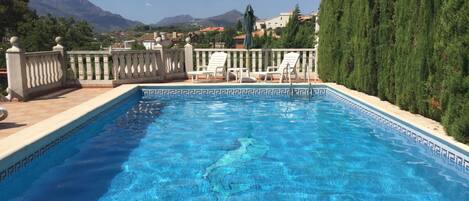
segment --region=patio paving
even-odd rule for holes
[[[81,89],[66,89],[50,94],[43,96],[27,102],[1,102],[0,105],[6,108],[9,112],[8,118],[0,123],[0,140],[15,133],[23,129],[48,118],[60,113],[80,104],[106,92],[112,89],[110,88],[83,88]]]

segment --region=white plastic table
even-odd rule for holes
[[[227,71],[227,75],[226,79],[228,83],[229,79],[230,72],[231,74],[232,72],[235,76],[235,79],[237,82],[239,77],[240,78],[242,79],[239,79],[240,81],[241,82],[242,82],[243,74],[243,72],[247,72],[248,76],[249,77],[250,77],[250,73],[249,68],[243,67],[240,67],[236,68],[228,68]],[[240,74],[240,76],[237,75]]]

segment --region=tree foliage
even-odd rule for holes
[[[237,34],[236,27],[225,27],[225,31],[221,32],[217,31],[214,31],[203,33],[194,38],[194,43],[197,48],[207,48],[212,47],[213,44],[218,43],[225,43],[225,47],[228,48],[234,48],[235,44],[235,42],[234,38]]]
[[[341,0],[334,1],[322,1],[320,9],[320,22],[319,71],[321,78],[325,81],[333,81],[372,95],[376,95],[383,99],[396,104],[402,108],[441,121],[450,135],[465,143],[469,142],[469,14],[469,1],[461,0],[430,0],[426,1],[418,0],[355,0],[351,1]]]
[[[58,18],[50,16],[39,16],[34,12],[28,9],[28,0],[2,0],[0,3],[0,15],[5,17],[0,17],[0,24],[1,54],[4,55],[6,49],[10,47],[9,41],[9,37],[14,36],[18,36],[20,39],[20,44],[23,49],[27,51],[41,51],[50,50],[55,44],[54,39],[58,36],[63,37],[64,45],[68,50],[73,49],[77,50],[86,49],[90,50],[99,49],[100,43],[95,40],[95,34],[92,28],[87,22],[81,21],[76,21],[73,19]],[[5,66],[4,56],[0,60],[0,66]]]
[[[143,44],[139,43],[133,43],[131,47],[131,50],[146,50],[146,48]]]
[[[95,34],[91,26],[87,23],[83,21],[76,21],[72,19],[58,18],[50,16],[39,16],[34,12],[28,9],[28,0],[0,0],[0,28],[0,68],[6,67],[5,55],[5,51],[12,46],[9,43],[9,38],[13,36],[18,36],[21,48],[26,51],[50,51],[55,44],[55,37],[59,36],[63,37],[63,44],[67,50],[95,50],[100,48],[101,43],[95,39]],[[0,91],[4,90],[6,86],[6,80],[0,80]]]
[[[310,48],[314,46],[315,40],[315,19],[308,21],[304,22],[300,21],[301,12],[299,7],[300,6],[296,5],[288,22],[285,28],[282,29],[281,36],[282,37],[280,45],[283,48]]]

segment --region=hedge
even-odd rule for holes
[[[397,105],[401,108],[442,122],[448,134],[464,143],[469,143],[469,0],[323,0],[321,3],[319,21],[320,25],[319,38],[318,65],[320,77],[324,81],[335,82],[368,94],[378,96],[382,99]]]

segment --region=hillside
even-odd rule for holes
[[[240,12],[236,10],[232,10],[230,11],[216,16],[205,18],[195,18],[189,15],[181,15],[170,17],[165,18],[154,25],[157,26],[180,26],[187,25],[192,24],[190,25],[209,26],[227,26],[234,25],[237,21],[241,19],[243,14]]]
[[[90,23],[94,27],[96,31],[109,31],[126,29],[140,24],[140,22],[128,20],[119,15],[106,11],[95,5],[87,0],[30,0],[29,7],[34,10],[40,15],[45,15],[50,14],[54,16],[67,17],[74,17],[75,19],[84,20]]]

